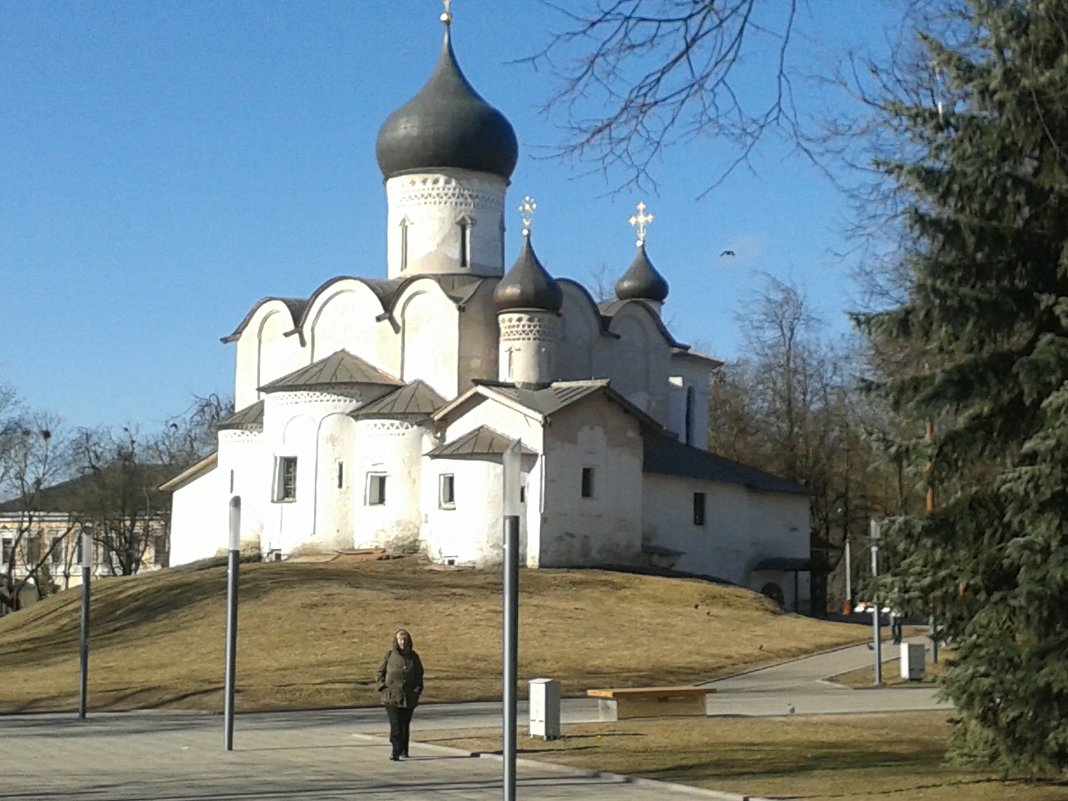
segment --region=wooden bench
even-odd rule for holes
[[[672,716],[702,716],[706,715],[705,698],[708,693],[715,692],[714,688],[693,686],[676,686],[672,687],[652,687],[609,689],[588,689],[587,696],[599,698],[600,719],[605,720],[618,720],[630,718]]]

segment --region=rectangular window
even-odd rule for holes
[[[232,496],[234,490],[235,476],[234,470],[231,469],[229,472],[229,492]]]
[[[41,539],[37,536],[29,536],[26,540],[26,558],[27,566],[32,566],[37,564],[41,558]]]
[[[7,537],[2,538],[2,561],[5,566],[10,562],[14,544],[13,538]]]
[[[169,565],[169,544],[167,534],[154,534],[152,538],[153,552],[153,565],[160,567],[165,567]]]
[[[344,485],[344,463],[339,461],[337,464],[337,489],[343,489]]]
[[[64,562],[65,550],[64,536],[52,536],[52,548],[50,556],[50,560],[53,568],[62,568]]]
[[[384,505],[386,502],[386,474],[378,473],[368,473],[367,477],[365,505]]]
[[[441,474],[439,477],[439,507],[445,509],[455,509],[455,481],[454,474]]]
[[[693,495],[693,521],[695,526],[704,526],[706,519],[706,493],[702,492],[695,492]]]
[[[586,498],[594,498],[594,468],[590,467],[583,467],[581,477],[581,497]]]
[[[290,502],[296,500],[297,478],[297,457],[278,457],[276,463],[275,489],[273,501],[278,502]]]

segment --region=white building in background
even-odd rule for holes
[[[220,426],[217,453],[163,485],[173,491],[171,565],[215,555],[227,546],[229,498],[242,497],[241,541],[276,557],[370,547],[424,552],[436,563],[485,566],[501,560],[501,456],[518,439],[523,445],[521,547],[527,567],[659,565],[779,593],[791,606],[808,595],[808,577],[797,578],[809,556],[809,495],[803,487],[707,452],[710,376],[720,363],[675,341],[660,316],[669,286],[646,255],[644,229],[651,220],[642,204],[632,221],[640,233],[634,261],[615,285],[616,299],[599,305],[577,281],[553,278],[535,255],[530,228],[533,204],[525,198],[522,251],[506,271],[504,245],[506,194],[519,151],[509,121],[475,92],[456,63],[446,16],[445,42],[438,63],[424,87],[384,122],[375,147],[388,199],[386,278],[336,277],[304,299],[268,298],[257,303],[225,341],[236,346],[235,414]]]

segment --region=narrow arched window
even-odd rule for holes
[[[463,269],[469,269],[471,265],[471,231],[475,222],[469,216],[465,215],[459,219],[457,223],[459,230],[459,266]]]
[[[400,250],[400,256],[399,263],[402,271],[406,269],[408,265],[408,228],[412,225],[412,221],[406,216],[399,222],[400,234],[400,240],[399,244]]]
[[[685,425],[685,444],[693,444],[694,434],[693,430],[694,426],[694,422],[696,401],[696,394],[693,386],[688,386],[686,392]]]

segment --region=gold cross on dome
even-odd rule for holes
[[[518,206],[523,224],[523,234],[529,237],[534,213],[537,208],[537,204],[531,196],[527,195],[523,197],[523,202]]]
[[[452,21],[452,17],[450,9],[451,4],[451,0],[443,0],[444,11],[440,16],[440,20],[448,26]]]
[[[644,244],[646,235],[646,226],[654,221],[654,215],[645,213],[646,204],[640,201],[637,205],[638,214],[634,215],[629,218],[629,224],[636,227],[638,236],[636,243],[639,247]]]

